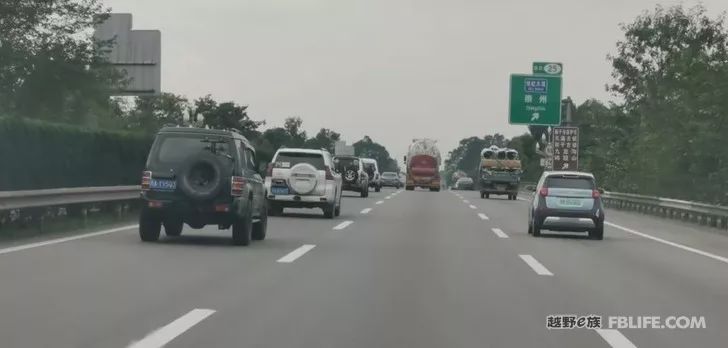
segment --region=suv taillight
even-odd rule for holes
[[[235,197],[238,197],[243,195],[243,193],[246,182],[244,178],[239,176],[233,176],[231,180],[231,195]]]
[[[600,196],[600,192],[597,190],[593,190],[592,193],[592,197],[595,198],[599,198]]]
[[[548,196],[548,188],[546,187],[542,187],[539,192],[540,195],[544,197]]]
[[[331,170],[329,166],[325,166],[325,176],[326,180],[334,180],[334,178]]]
[[[267,166],[266,176],[269,177],[271,177],[273,172],[273,163],[269,163]]]
[[[150,171],[144,171],[142,176],[141,183],[141,190],[144,191],[149,191],[150,189],[150,185],[152,177],[152,172]]]

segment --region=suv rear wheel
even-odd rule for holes
[[[180,236],[182,232],[184,224],[182,220],[180,219],[168,219],[163,222],[164,229],[165,231],[165,235],[168,236],[173,237]]]
[[[330,203],[332,204],[328,204],[321,209],[323,209],[324,217],[329,219],[333,219],[335,214],[335,203]]]
[[[140,214],[139,229],[140,239],[145,242],[153,242],[158,240],[160,235],[161,227],[161,221],[158,217],[151,213],[144,211]]]
[[[236,221],[233,222],[232,230],[232,234],[233,244],[237,245],[246,246],[250,244],[253,226],[251,213],[249,208],[243,217],[236,217]]]
[[[266,236],[267,228],[267,220],[268,215],[267,213],[267,209],[263,209],[260,217],[258,222],[253,224],[252,239],[257,241],[264,240]]]
[[[532,220],[531,224],[531,228],[532,234],[534,237],[540,237],[541,233],[541,227],[538,222],[538,220],[534,217]]]
[[[268,203],[268,211],[267,215],[270,216],[279,216],[283,214],[283,208],[280,204],[270,201]]]

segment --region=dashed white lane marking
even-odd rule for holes
[[[385,197],[385,199],[389,200],[390,199],[392,198],[391,194],[390,196]]]
[[[157,329],[141,340],[133,343],[128,346],[128,348],[158,348],[162,347],[173,340],[180,335],[211,315],[217,311],[209,309],[194,309],[186,314],[163,327]]]
[[[622,333],[615,329],[597,329],[595,330],[612,348],[637,348],[634,344],[625,337]]]
[[[521,197],[517,197],[518,200],[527,202],[530,201]]]
[[[384,201],[377,201],[378,202],[374,203],[378,205],[384,203]]]
[[[537,274],[542,275],[553,276],[553,274],[532,256],[530,255],[520,255],[518,256],[531,267]]]
[[[622,226],[609,222],[605,221],[604,224],[624,231],[630,233],[649,239],[668,245],[691,252],[714,259],[728,264],[728,258],[721,256],[717,255],[681,244],[673,242],[660,238],[644,233]]]
[[[488,216],[484,215],[486,214],[480,213],[477,215],[483,220],[489,220]]]
[[[472,209],[476,209],[478,208],[474,205],[470,205],[468,206]]]
[[[471,202],[468,200],[463,200],[464,203],[468,204]]]
[[[49,240],[40,242],[32,243],[11,247],[0,249],[0,255],[18,251],[62,243],[70,241],[93,237],[138,228],[138,225],[129,225],[126,226],[90,233],[67,237]]]
[[[492,228],[493,233],[497,235],[498,237],[503,238],[509,238],[509,236],[504,232],[501,229],[497,228]]]
[[[282,263],[291,263],[315,247],[315,245],[309,244],[305,244],[291,252],[278,260],[277,261],[277,262]]]
[[[371,208],[366,208],[362,210],[361,213],[362,214],[367,214],[373,209]]]
[[[353,221],[349,220],[342,222],[333,228],[335,230],[340,230],[344,229],[353,223]]]

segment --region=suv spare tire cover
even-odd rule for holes
[[[178,184],[181,191],[189,198],[195,200],[208,200],[214,198],[220,191],[226,182],[225,178],[229,179],[231,174],[232,166],[227,159],[209,152],[203,151],[187,158],[178,172]]]
[[[344,180],[347,182],[352,183],[356,181],[357,179],[357,169],[347,168],[344,173]]]
[[[308,163],[300,163],[293,166],[290,171],[289,185],[296,194],[307,194],[313,191],[316,187],[318,179],[317,176],[318,172],[315,167]]]

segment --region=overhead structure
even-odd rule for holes
[[[113,45],[108,53],[107,57],[111,63],[124,73],[129,82],[127,86],[118,91],[117,95],[135,96],[160,94],[161,88],[161,32],[157,30],[132,30],[132,15],[127,13],[111,13],[107,19],[95,27],[94,40],[101,41],[114,40]]]

